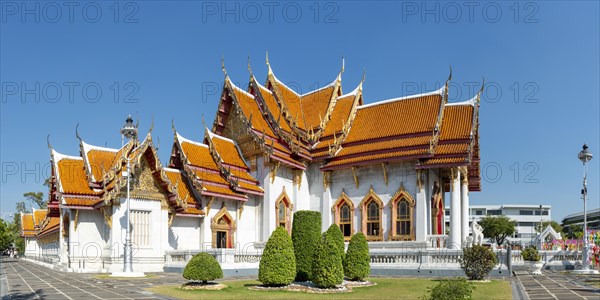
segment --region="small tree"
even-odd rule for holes
[[[314,260],[312,266],[312,282],[317,286],[321,288],[331,288],[341,284],[343,282],[344,274],[342,262],[337,243],[332,237],[328,237],[325,235],[318,244],[314,252]]]
[[[311,277],[312,264],[315,249],[321,237],[321,216],[320,212],[312,211],[298,211],[294,214],[292,232],[293,249],[295,257],[296,264],[295,266],[296,270],[295,281],[308,281]]]
[[[286,285],[292,282],[296,275],[296,264],[293,246],[291,239],[287,231],[282,227],[277,227],[267,242],[260,262],[258,278],[264,285],[271,286],[277,286]]]
[[[203,284],[205,284],[209,281],[215,280],[223,277],[223,273],[221,268],[215,257],[205,252],[201,252],[193,256],[186,266],[183,273],[183,277],[188,280],[198,281],[202,281]]]
[[[345,255],[345,248],[344,237],[342,232],[337,224],[332,224],[324,234],[324,237],[330,240],[334,243],[343,262]]]
[[[444,279],[440,281],[438,285],[437,285],[432,288],[428,288],[428,294],[423,298],[426,300],[436,300],[440,299],[449,300],[457,300],[472,299],[471,294],[475,287],[471,283],[467,282],[464,278],[458,278],[454,279]]]
[[[344,261],[344,275],[351,280],[360,281],[367,277],[370,273],[370,258],[368,244],[363,233],[360,232],[353,235],[349,243],[347,252]]]
[[[481,280],[490,273],[493,268],[497,262],[497,258],[493,251],[485,246],[478,245],[474,245],[471,247],[467,247],[463,249],[463,256],[459,260],[461,268],[463,269],[467,277],[471,280]]]
[[[541,256],[540,256],[538,251],[536,247],[532,245],[528,246],[521,252],[522,257],[524,261],[532,261],[536,262],[541,260]]]
[[[496,244],[501,245],[504,243],[505,238],[512,235],[515,231],[516,222],[505,216],[486,216],[479,221],[479,223],[483,229],[483,233],[485,237],[494,238],[496,242]]]

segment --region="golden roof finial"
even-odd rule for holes
[[[201,117],[201,121],[202,125],[205,129],[207,128],[205,122],[204,118],[204,114],[202,112]]]
[[[250,56],[248,56],[247,63],[248,70],[250,74],[251,77],[253,77],[253,75],[250,62]]]
[[[342,57],[342,65],[341,72],[339,73],[343,73],[345,70],[345,60],[343,56]]]
[[[273,73],[271,68],[268,55],[268,51],[266,51],[266,64],[268,68],[268,74],[272,74]]]
[[[148,133],[150,134],[152,131],[154,127],[154,115],[152,112],[151,121],[151,125]]]
[[[52,150],[52,146],[50,142],[50,134],[48,134],[47,137],[47,145],[50,150]]]
[[[173,133],[176,135],[177,133],[176,128],[175,130],[174,119],[171,120],[171,125]]]
[[[221,64],[222,70],[225,76],[228,77],[224,62],[224,55],[222,55],[221,60]]]
[[[157,138],[157,146],[155,147],[156,151],[158,151],[160,147],[160,138],[159,136],[155,137]]]
[[[78,128],[79,124],[78,122],[75,129],[76,133],[76,138],[81,142],[82,140],[78,132]]]
[[[449,67],[450,72],[448,77],[447,82],[452,80],[452,68],[450,64]]]

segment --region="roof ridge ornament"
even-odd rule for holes
[[[53,149],[51,144],[50,141],[50,134],[48,134],[47,137],[47,145],[48,149],[52,150]]]
[[[229,77],[228,76],[225,66],[224,61],[224,55],[222,55],[221,60],[221,67],[223,72],[225,76],[225,77]]]
[[[344,72],[345,70],[345,60],[343,55],[342,57],[342,65],[341,69],[340,74]]]
[[[82,139],[79,134],[78,131],[79,122],[78,124],[77,122],[75,130],[77,140],[78,139],[81,143]]]
[[[154,127],[154,115],[152,112],[151,119],[151,123],[148,133],[149,134],[151,133]]]
[[[251,68],[250,60],[250,56],[248,56],[247,61],[247,67],[250,74],[251,78],[254,76]]]
[[[268,68],[268,74],[273,74],[270,64],[268,54],[268,49],[266,52],[266,64]]]
[[[176,135],[177,133],[174,123],[174,119],[171,120],[171,125],[173,133]]]

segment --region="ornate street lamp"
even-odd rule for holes
[[[130,181],[131,175],[130,158],[126,152],[127,158],[126,172],[121,175],[127,178],[127,188],[126,203],[127,203],[125,215],[126,215],[126,233],[124,249],[124,263],[123,272],[113,272],[112,276],[137,277],[144,276],[144,272],[133,272],[132,265],[132,250],[131,235],[130,212]],[[124,144],[124,139],[126,138],[130,140],[137,137],[138,131],[137,126],[133,124],[133,120],[130,114],[120,131],[122,138],[122,147]]]
[[[592,153],[588,151],[588,147],[585,143],[582,148],[578,155],[579,160],[582,161],[583,165],[584,172],[583,177],[583,188],[581,191],[584,207],[583,215],[584,219],[583,230],[584,247],[582,253],[582,265],[581,269],[575,271],[576,273],[583,274],[598,274],[598,270],[593,270],[589,268],[589,247],[587,227],[587,168],[586,163],[590,161],[593,157]]]

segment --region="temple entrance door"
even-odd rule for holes
[[[227,248],[227,232],[225,231],[220,231],[220,230],[216,232],[216,248]]]

